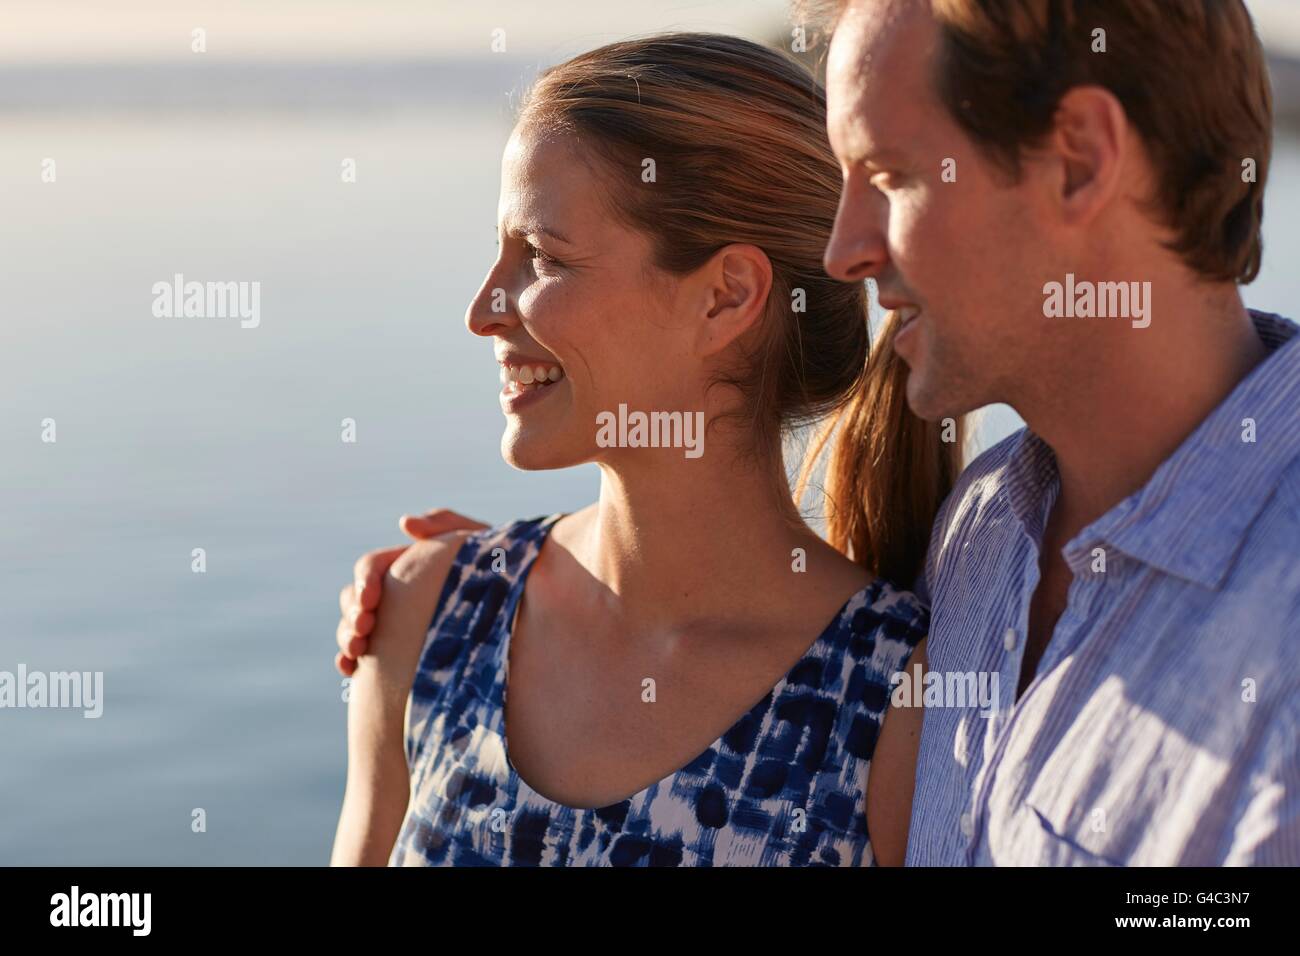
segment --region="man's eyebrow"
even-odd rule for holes
[[[860,165],[876,167],[886,167],[896,165],[906,161],[906,157],[903,152],[895,148],[886,147],[875,149],[869,149],[851,158],[851,162]]]
[[[844,148],[842,153],[837,153],[837,158],[847,165],[861,165],[878,167],[902,164],[906,164],[908,158],[900,147],[884,144],[879,137],[868,137],[857,127],[857,123],[852,123],[845,130],[840,145]]]

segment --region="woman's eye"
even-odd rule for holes
[[[528,243],[527,246],[529,259],[535,260],[551,266],[558,266],[563,265],[558,260],[548,254],[532,243]]]

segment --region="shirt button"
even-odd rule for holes
[[[1013,651],[1016,647],[1018,642],[1018,636],[1015,628],[1008,628],[1004,633],[1004,646],[1007,652]]]
[[[960,818],[960,828],[963,835],[968,838],[972,836],[974,831],[973,822],[970,813],[963,813]]]

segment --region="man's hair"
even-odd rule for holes
[[[1040,143],[1052,129],[1058,104],[1070,88],[1094,84],[1114,94],[1142,141],[1154,167],[1155,185],[1147,211],[1174,234],[1168,246],[1195,272],[1208,279],[1249,283],[1257,276],[1261,262],[1263,199],[1272,146],[1272,103],[1264,51],[1242,0],[929,0],[941,35],[934,87],[942,104],[981,150],[1018,178],[1023,151]],[[852,0],[795,0],[796,15],[834,22]]]

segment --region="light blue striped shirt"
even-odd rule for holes
[[[951,686],[957,674],[997,675],[999,706],[984,717],[979,706],[926,706],[907,856],[908,865],[1300,865],[1300,336],[1300,327],[1275,315],[1250,313],[1269,354],[1153,475],[1146,485],[1080,532],[1062,551],[1073,575],[1067,604],[1024,697],[1015,701],[1031,601],[1039,575],[1039,542],[1059,487],[1054,455],[1041,439],[1023,429],[980,456],[964,472],[936,522],[920,592],[932,602],[929,665]]]

